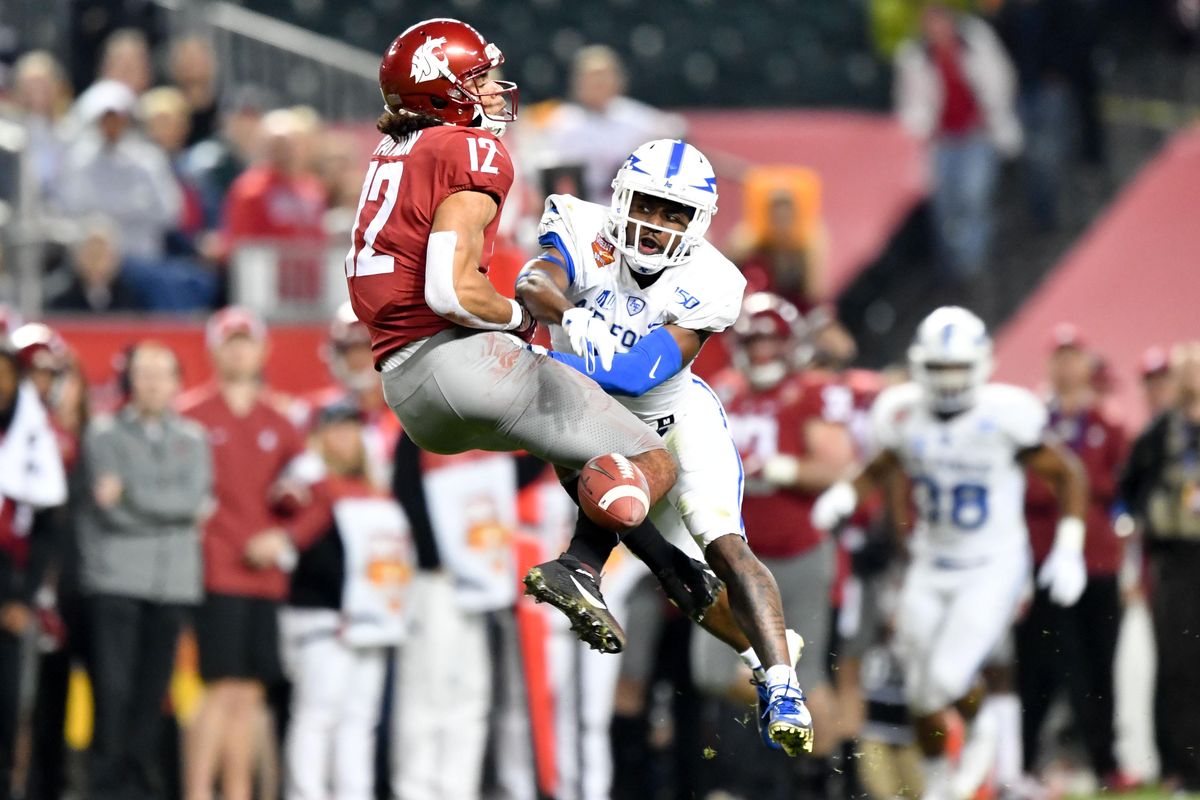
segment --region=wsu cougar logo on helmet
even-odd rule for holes
[[[434,38],[430,37],[413,53],[410,77],[417,83],[423,82],[446,76],[448,72],[449,62],[442,48],[447,42],[445,37]]]

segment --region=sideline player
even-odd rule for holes
[[[717,207],[716,177],[704,154],[684,141],[663,139],[643,144],[626,160],[613,179],[613,204],[608,208],[567,195],[549,196],[539,232],[543,253],[521,272],[516,292],[537,319],[552,324],[552,357],[588,375],[662,436],[679,463],[679,480],[650,514],[654,525],[669,538],[682,538],[689,532],[715,573],[726,584],[733,617],[752,646],[742,652],[750,667],[760,669],[759,682],[765,694],[762,713],[768,738],[792,754],[811,747],[811,723],[789,654],[779,591],[773,576],[749,550],[741,522],[742,465],[720,402],[709,386],[691,373],[690,365],[707,338],[733,324],[739,316],[745,282],[738,269],[703,238]],[[576,539],[592,542],[591,553],[570,550],[558,559],[574,567],[576,558],[598,574],[616,542],[612,535],[594,526],[590,532],[577,529]],[[533,569],[525,581],[531,594],[542,599],[547,593],[537,574],[555,563]],[[583,338],[601,346],[595,357],[579,344]]]
[[[980,726],[971,726],[958,768],[952,775],[945,753],[946,712],[955,707],[970,724],[985,694],[978,671],[1013,622],[1030,570],[1029,542],[1023,512],[1026,467],[1056,490],[1061,512],[1053,547],[1036,578],[1058,605],[1074,605],[1086,585],[1086,571],[1082,553],[1087,495],[1086,477],[1074,456],[1045,436],[1047,409],[1032,393],[1019,387],[986,382],[992,369],[991,341],[981,320],[963,308],[942,306],[921,323],[908,357],[915,381],[886,389],[872,406],[871,421],[877,454],[852,481],[837,483],[819,497],[811,513],[814,525],[828,531],[851,515],[861,499],[902,471],[910,478],[917,514],[910,548],[911,558],[897,614],[897,640],[905,670],[905,692],[925,761],[926,798],[967,798],[984,779],[992,748]],[[892,509],[897,519],[907,519],[906,509]]]
[[[370,330],[376,366],[381,372],[386,399],[408,434],[421,448],[444,455],[472,450],[527,451],[561,468],[580,470],[589,459],[611,452],[624,456],[645,475],[652,506],[675,482],[675,463],[657,435],[578,372],[528,351],[517,335],[530,336],[535,323],[523,306],[498,294],[486,276],[503,203],[513,181],[513,165],[498,136],[516,115],[517,86],[489,79],[489,73],[504,62],[500,50],[469,25],[453,19],[432,19],[416,24],[395,39],[381,61],[379,82],[386,108],[376,124],[384,136],[372,156],[364,182],[345,266],[354,313]],[[607,610],[584,601],[599,589],[595,576],[583,569],[560,578],[578,590],[559,606],[581,636],[609,632]],[[578,352],[588,352],[595,344],[581,336]],[[611,648],[619,651],[622,641],[613,639]]]

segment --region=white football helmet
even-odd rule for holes
[[[609,238],[633,270],[644,275],[656,274],[664,268],[685,263],[702,240],[717,210],[717,191],[715,174],[706,157],[696,148],[682,140],[662,139],[649,142],[637,148],[619,169],[612,183],[613,193],[607,232]],[[635,192],[666,199],[692,207],[696,212],[683,232],[671,230],[630,218],[630,210]],[[643,227],[673,234],[662,254],[645,255],[638,252],[637,244]],[[630,221],[636,225],[631,243],[626,235]]]
[[[920,325],[908,354],[913,379],[923,387],[928,404],[936,413],[951,414],[965,410],[973,404],[979,389],[989,378],[993,369],[992,344],[983,321],[966,309],[955,306],[943,306],[930,313]]]

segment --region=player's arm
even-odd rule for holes
[[[1087,574],[1083,551],[1086,528],[1084,521],[1088,499],[1087,479],[1084,469],[1074,454],[1058,443],[1045,440],[1038,444],[1021,452],[1018,456],[1020,462],[1049,485],[1057,496],[1060,508],[1060,517],[1051,550],[1038,572],[1037,584],[1048,590],[1051,600],[1060,605],[1069,606],[1077,602],[1086,586]]]
[[[490,194],[476,191],[459,191],[448,196],[436,209],[427,246],[426,265],[425,299],[430,308],[440,315],[464,327],[489,330],[523,330],[531,324],[531,318],[520,304],[499,294],[479,268],[483,255],[485,230],[498,212],[498,204]]]
[[[1034,447],[1022,451],[1018,457],[1020,463],[1049,485],[1058,499],[1061,517],[1069,517],[1082,520],[1086,513],[1088,497],[1087,475],[1082,465],[1072,452],[1057,442],[1044,441]]]
[[[585,359],[577,355],[555,351],[549,353],[550,357],[589,375],[609,394],[639,397],[676,374],[696,357],[708,333],[669,324],[658,328],[644,336],[627,352],[614,354],[610,366],[601,366],[589,372]]]
[[[854,446],[844,425],[823,419],[812,418],[805,421],[802,433],[805,443],[807,455],[800,457],[784,454],[777,454],[767,459],[763,466],[763,477],[774,486],[806,492],[819,492],[828,488],[846,475],[854,463]]]
[[[564,256],[555,246],[545,247],[539,256],[526,263],[517,278],[515,291],[518,299],[536,320],[549,324],[561,325],[564,313],[575,307],[565,294],[570,284],[570,280]]]
[[[892,450],[886,448],[881,450],[856,474],[850,479],[836,482],[822,493],[814,504],[811,514],[811,521],[816,528],[830,531],[853,514],[862,498],[881,487],[887,486],[902,467],[900,460]]]

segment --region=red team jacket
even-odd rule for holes
[[[1119,571],[1123,556],[1122,544],[1111,525],[1110,510],[1116,497],[1117,472],[1127,455],[1128,443],[1124,430],[1097,409],[1090,409],[1077,416],[1066,417],[1052,408],[1049,427],[1065,445],[1071,448],[1086,469],[1089,486],[1089,502],[1086,519],[1085,557],[1089,574],[1099,576],[1113,576]],[[1059,515],[1059,505],[1051,489],[1032,473],[1028,473],[1028,486],[1026,496],[1026,516],[1035,563],[1041,563],[1051,548]]]
[[[245,545],[252,536],[266,529],[281,525],[283,520],[273,512],[269,493],[284,469],[303,449],[303,441],[295,426],[261,397],[245,417],[236,416],[225,402],[218,389],[214,386],[200,390],[181,402],[181,412],[200,423],[206,430],[212,453],[216,509],[205,525],[202,541],[206,591],[281,600],[287,594],[288,576],[278,569],[259,570],[249,566],[244,559]]]
[[[512,161],[499,139],[483,129],[446,125],[423,129],[396,142],[386,136],[374,151],[363,187],[353,239],[353,248],[346,265],[350,296],[356,316],[369,328],[376,362],[408,343],[454,326],[430,309],[424,299],[427,242],[436,210],[446,198],[457,191],[476,191],[492,195],[500,208],[486,229],[480,271],[486,274],[492,253],[503,204],[514,178]]]

